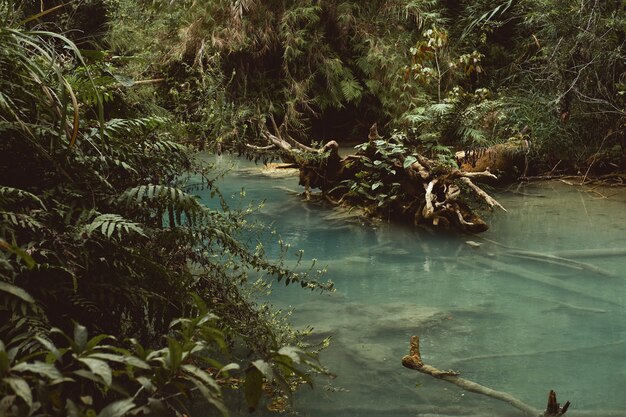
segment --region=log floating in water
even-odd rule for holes
[[[523,412],[528,416],[535,417],[559,417],[564,415],[568,409],[570,404],[569,400],[561,407],[556,398],[556,393],[550,389],[548,399],[548,403],[545,411],[541,412],[537,409],[527,404],[510,394],[505,392],[495,390],[472,381],[460,377],[458,372],[452,371],[443,371],[426,364],[422,360],[419,348],[419,336],[412,336],[410,340],[410,353],[402,358],[402,364],[403,366],[445,381],[454,384],[467,391],[473,392],[508,403]]]

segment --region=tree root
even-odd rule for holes
[[[261,135],[270,144],[249,148],[262,150],[272,147],[279,149],[284,160],[300,170],[300,185],[305,186],[305,195],[309,196],[309,190],[319,188],[330,203],[360,207],[371,217],[385,217],[440,228],[455,228],[465,232],[478,233],[487,230],[488,226],[470,207],[464,200],[467,195],[460,192],[464,186],[480,201],[484,202],[491,208],[497,207],[506,211],[502,205],[473,182],[473,179],[497,177],[487,170],[480,172],[464,172],[452,167],[431,161],[423,156],[403,149],[406,154],[393,150],[389,142],[381,140],[373,125],[367,143],[361,146],[357,154],[344,157],[339,157],[337,141],[330,141],[320,148],[306,146],[285,135],[272,118],[273,134],[266,129]]]
[[[458,372],[452,371],[443,371],[429,365],[423,363],[419,348],[419,336],[412,336],[410,340],[410,353],[402,358],[402,365],[407,368],[420,372],[456,385],[465,390],[483,395],[508,403],[528,416],[535,417],[559,417],[564,415],[568,410],[570,403],[569,401],[562,406],[557,402],[556,393],[550,389],[546,410],[543,412],[525,403],[508,393],[491,389],[472,381],[460,377]]]

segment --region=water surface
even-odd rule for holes
[[[384,224],[375,226],[339,219],[331,209],[312,205],[288,190],[301,191],[296,178],[270,178],[260,172],[263,167],[230,158],[218,160],[222,167],[234,163],[234,169],[219,185],[224,195],[236,204],[244,187],[247,201],[266,202],[256,218],[273,225],[281,239],[304,251],[304,257],[317,259],[317,265],[328,265],[327,277],[335,283],[336,293],[326,295],[278,285],[270,299],[278,308],[295,309],[292,319],[294,326],[312,326],[317,339],[332,336],[332,346],[322,354],[323,363],[338,377],[318,381],[314,390],[304,388],[295,398],[295,413],[305,417],[364,416],[521,416],[520,412],[498,401],[464,391],[455,386],[402,367],[399,360],[407,353],[410,335],[420,335],[424,362],[440,368],[458,370],[463,377],[498,390],[505,391],[538,408],[544,409],[548,390],[555,389],[560,402],[573,401],[569,415],[626,415],[626,256],[588,256],[578,251],[626,247],[626,192],[616,188],[578,188],[558,182],[535,184],[500,192],[495,196],[509,211],[488,214],[489,231],[478,236],[439,234]],[[538,258],[541,254],[563,254],[570,260]],[[481,243],[480,248],[469,245],[468,240]],[[277,256],[268,244],[269,256]]]

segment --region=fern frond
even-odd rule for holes
[[[27,191],[15,188],[3,186],[0,186],[0,207],[7,207],[7,204],[18,203],[23,206],[29,203],[32,203],[39,206],[43,209],[46,210],[44,203],[35,195]]]
[[[152,130],[158,127],[166,125],[169,121],[167,118],[158,116],[153,116],[149,117],[132,119],[112,119],[105,123],[104,130],[105,136],[112,138],[130,134],[134,132],[141,131]]]
[[[180,153],[187,152],[188,148],[184,145],[173,141],[165,140],[161,139],[153,142],[148,142],[144,145],[146,150],[151,150],[155,151],[159,153]]]
[[[90,224],[86,225],[83,229],[87,234],[91,234],[95,232],[99,233],[109,238],[113,237],[114,233],[117,238],[120,238],[124,235],[128,235],[137,234],[146,238],[145,232],[139,224],[131,221],[117,214],[103,214],[96,217]]]
[[[10,225],[13,228],[19,228],[27,230],[33,232],[40,230],[44,227],[40,222],[36,220],[31,216],[26,214],[13,212],[1,211],[0,214],[0,219],[2,223],[0,226],[0,232],[6,228],[6,225]]]
[[[483,132],[479,130],[469,126],[460,126],[457,130],[457,134],[461,140],[465,144],[470,144],[473,146],[482,146],[486,145],[487,141],[485,136]]]
[[[362,95],[363,89],[359,83],[353,78],[349,78],[341,81],[340,84],[342,93],[347,102],[358,102]]]
[[[447,115],[451,113],[455,107],[454,104],[446,103],[435,103],[428,107],[427,110],[430,113],[432,113],[438,116],[442,116]]]
[[[418,126],[431,120],[432,119],[428,115],[424,114],[424,107],[420,107],[415,109],[411,112],[403,115],[403,119],[407,121],[414,126]]]
[[[198,197],[184,192],[179,188],[161,185],[141,185],[143,186],[134,187],[123,192],[118,198],[118,202],[127,205],[133,205],[147,203],[152,206],[161,207],[173,207],[176,211],[189,213],[200,212],[202,207],[198,201]]]

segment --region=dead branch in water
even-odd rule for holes
[[[454,384],[467,391],[473,392],[508,403],[528,416],[535,417],[559,417],[564,415],[568,410],[570,403],[569,401],[562,406],[557,402],[556,393],[550,389],[546,410],[542,412],[508,393],[495,390],[466,379],[460,377],[458,372],[452,371],[443,371],[426,364],[422,360],[419,348],[419,336],[412,336],[410,340],[410,353],[402,358],[402,365],[407,368],[412,369],[430,376]]]
[[[290,137],[271,118],[272,132],[266,129],[261,135],[268,142],[268,146],[258,146],[249,148],[260,150],[275,148],[280,150],[283,160],[300,169],[300,185],[305,186],[305,195],[309,198],[311,189],[320,189],[324,199],[334,204],[363,208],[364,213],[372,217],[383,217],[445,229],[454,228],[467,232],[478,233],[488,229],[486,222],[471,208],[467,200],[484,202],[489,208],[497,207],[505,211],[504,207],[472,181],[476,179],[497,177],[487,169],[480,172],[464,172],[454,167],[433,161],[417,153],[413,153],[402,145],[382,140],[373,125],[367,142],[359,146],[357,153],[343,158],[338,155],[339,144],[333,140],[318,149],[307,146]]]

